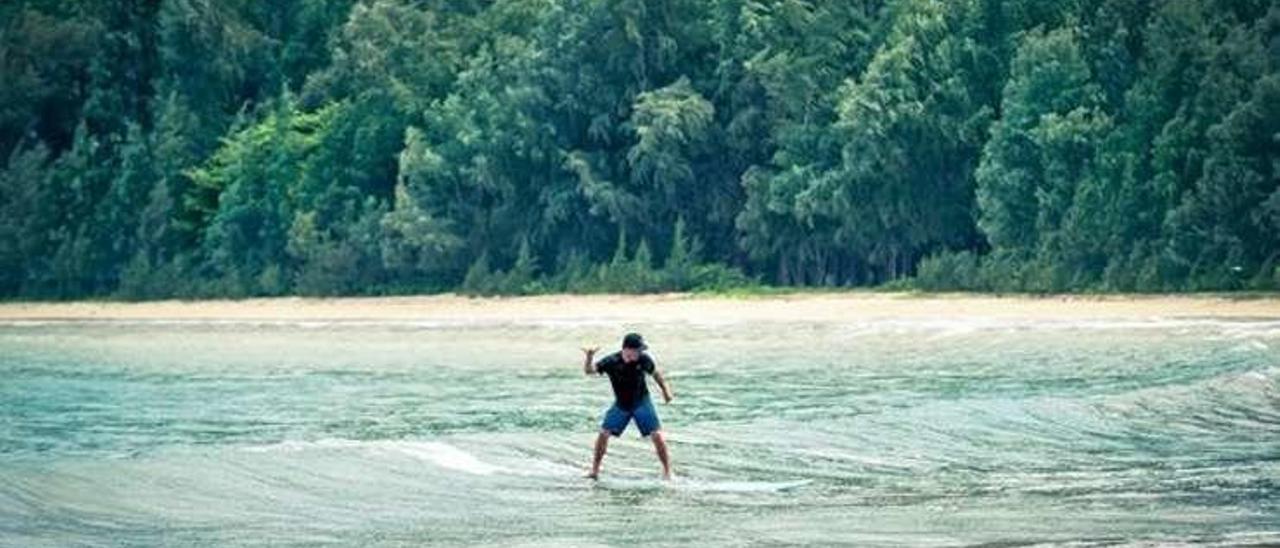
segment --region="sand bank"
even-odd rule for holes
[[[1035,320],[1108,318],[1237,318],[1280,319],[1280,295],[1253,295],[1246,298],[1222,295],[1016,296],[850,292],[846,293],[803,293],[763,296],[730,296],[675,294],[645,295],[564,295],[492,298],[474,298],[452,295],[352,298],[273,298],[234,300],[123,302],[17,302],[0,304],[0,320],[91,320],[98,319],[157,320],[249,319],[410,320],[500,321],[545,320],[692,321],[854,321],[878,318],[982,318]]]

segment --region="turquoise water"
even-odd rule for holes
[[[583,321],[507,323],[337,321],[223,322],[0,322],[0,544],[13,546],[275,544],[485,544],[545,546],[658,544],[1069,545],[1171,543],[1280,544],[1280,322],[1270,320],[1019,321],[924,319],[847,323],[626,324]],[[601,481],[583,480],[599,418],[611,399],[607,380],[582,376],[578,347],[587,342],[614,347],[622,332],[643,331],[677,395],[672,405],[657,405],[670,441],[677,480],[663,484],[652,447],[631,428],[611,444]]]

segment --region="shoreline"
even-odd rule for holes
[[[430,320],[475,321],[564,320],[672,321],[689,320],[803,321],[816,322],[851,321],[884,318],[977,318],[1045,320],[1061,319],[1172,318],[1222,318],[1280,320],[1280,294],[1235,296],[1213,295],[997,295],[966,293],[817,292],[764,295],[736,295],[675,293],[640,295],[552,295],[509,297],[471,297],[448,294],[421,296],[361,297],[286,297],[216,300],[17,302],[0,303],[0,321],[45,320]]]

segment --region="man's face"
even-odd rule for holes
[[[622,358],[627,362],[633,362],[637,360],[640,352],[640,350],[635,348],[626,348],[624,347],[621,352],[622,352]]]

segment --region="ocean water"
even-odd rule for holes
[[[938,318],[840,323],[734,322],[719,323],[308,321],[12,321],[0,323],[0,545],[516,545],[525,546],[651,545],[1124,545],[1280,543],[1280,322],[1266,319],[1000,320]],[[652,446],[633,427],[611,443],[601,480],[583,479],[600,419],[612,396],[606,379],[582,375],[579,347],[590,342],[612,349],[628,329],[644,333],[677,394],[673,404],[658,404],[678,478],[662,483]]]

